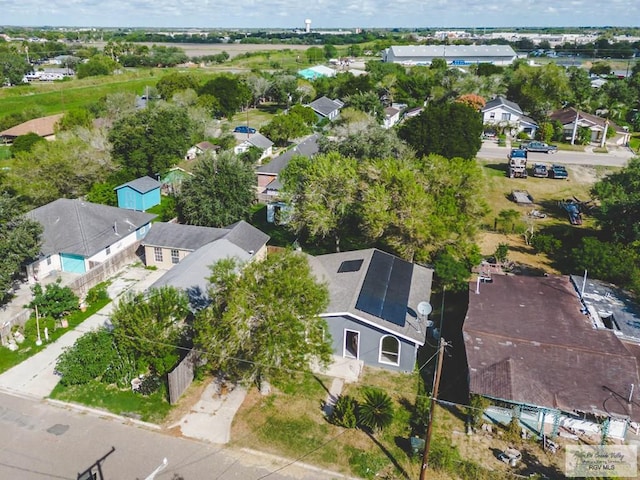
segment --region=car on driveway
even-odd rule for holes
[[[550,145],[544,142],[536,141],[531,141],[527,142],[520,143],[520,148],[525,149],[529,152],[556,153],[559,148],[555,145]]]
[[[234,129],[234,133],[254,134],[256,133],[256,129],[245,125],[240,125],[242,126],[236,126]]]
[[[568,173],[566,169],[563,165],[552,165],[549,170],[548,173],[548,177],[554,179],[567,179],[568,177]]]

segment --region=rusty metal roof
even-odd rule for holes
[[[491,283],[470,284],[469,306],[463,329],[469,372],[471,392],[495,398],[567,411],[587,412],[600,415],[606,414],[640,419],[640,396],[634,395],[635,405],[627,403],[631,384],[639,385],[638,361],[612,331],[594,329],[580,302],[576,291],[567,276],[530,277],[525,276],[494,276]]]

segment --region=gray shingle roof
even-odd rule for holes
[[[323,96],[313,101],[309,105],[314,111],[321,115],[326,117],[336,110],[340,109],[343,105],[343,103],[332,100],[325,96]]]
[[[499,96],[487,102],[482,110],[484,112],[499,106],[506,106],[519,113],[522,114],[522,110],[519,105],[514,102],[508,100],[501,96]]]
[[[268,241],[270,237],[266,234],[244,221],[240,221],[227,227],[229,233],[224,238],[232,243],[248,252],[256,252],[262,248]]]
[[[129,187],[143,194],[153,190],[161,187],[161,183],[158,181],[148,176],[144,176],[121,185],[115,188],[116,191],[124,187]]]
[[[236,140],[240,142],[248,142],[252,145],[262,150],[265,150],[272,146],[273,146],[273,142],[263,135],[258,132],[252,134],[242,133],[234,133]]]
[[[175,223],[156,222],[152,227],[148,234],[144,238],[143,245],[157,247],[174,248],[193,251],[229,233],[229,229],[179,224]]]
[[[297,145],[278,156],[274,158],[266,164],[260,166],[255,170],[260,173],[277,175],[285,168],[292,157],[298,155],[310,158],[319,152],[318,140],[320,136],[319,134],[314,134]]]
[[[253,256],[243,249],[225,239],[219,239],[202,247],[188,255],[153,284],[150,288],[156,288],[164,286],[172,286],[186,291],[194,308],[201,308],[208,303],[207,291],[209,283],[208,279],[211,275],[210,266],[223,259],[230,258],[235,258],[243,262],[247,261]]]
[[[42,254],[47,255],[62,253],[74,254],[89,257],[103,249],[119,241],[130,233],[151,222],[156,215],[71,199],[60,199],[35,209],[27,213],[27,217],[39,222],[44,228],[43,237]]]
[[[326,312],[323,316],[333,316],[346,313],[353,317],[361,319],[365,322],[411,340],[420,345],[424,344],[426,333],[425,324],[418,330],[416,311],[419,303],[430,299],[433,270],[417,265],[413,266],[412,276],[409,288],[407,311],[405,325],[401,326],[355,308],[374,252],[381,251],[374,249],[361,250],[310,257],[309,261],[314,273],[319,280],[327,282],[330,295],[330,302]],[[338,269],[343,262],[353,260],[363,260],[361,267],[356,271],[338,273]]]

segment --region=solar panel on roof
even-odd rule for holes
[[[363,263],[364,259],[353,260],[343,261],[340,265],[338,269],[338,273],[354,272],[359,271]]]
[[[406,317],[408,298],[410,292],[413,264],[376,250],[372,256],[355,308],[366,313],[373,315],[400,326],[404,326]]]

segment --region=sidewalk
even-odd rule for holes
[[[66,333],[41,351],[0,375],[0,389],[14,395],[31,397],[39,399],[47,397],[56,386],[60,377],[53,372],[58,358],[65,348],[72,346],[76,340],[86,332],[107,324],[110,314],[120,295],[128,291],[139,292],[144,290],[164,274],[165,270],[148,270],[140,266],[130,266],[123,269],[108,287],[108,292],[112,302],[98,312],[87,319],[75,329]]]

